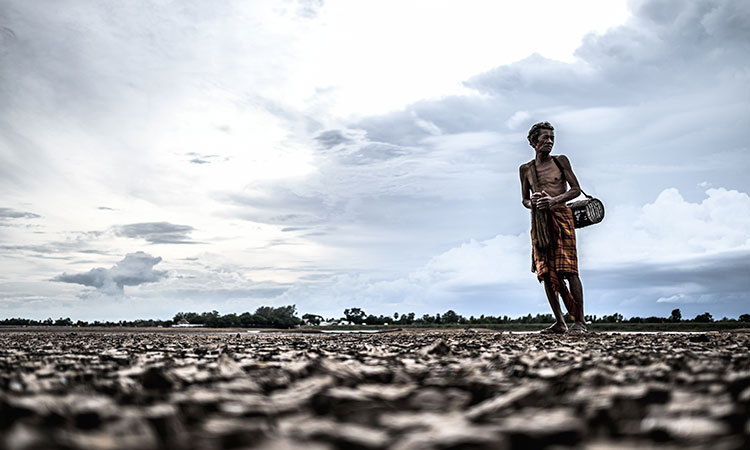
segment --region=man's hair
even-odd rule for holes
[[[546,129],[554,132],[554,128],[548,121],[544,121],[540,122],[534,124],[530,129],[527,137],[529,142],[532,146],[537,143],[538,137],[542,129]]]

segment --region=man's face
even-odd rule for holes
[[[550,153],[554,144],[554,131],[546,129],[542,129],[539,134],[536,143],[534,147],[537,152]]]

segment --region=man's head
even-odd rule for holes
[[[543,151],[550,152],[554,143],[554,127],[549,122],[543,121],[545,122],[539,122],[533,125],[530,130],[527,137],[530,145],[537,151]]]
[[[534,147],[537,142],[539,135],[542,130],[547,130],[554,131],[554,127],[548,122],[544,121],[540,122],[534,124],[530,129],[527,136],[530,146]]]

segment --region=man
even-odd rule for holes
[[[535,158],[520,167],[520,178],[522,189],[522,202],[525,207],[531,210],[533,259],[532,271],[536,272],[539,281],[544,283],[544,288],[555,318],[555,323],[541,333],[564,333],[569,332],[586,333],[586,327],[583,309],[583,289],[578,273],[574,221],[572,211],[566,206],[566,202],[580,196],[579,182],[573,172],[568,158],[563,155],[552,157],[550,154],[554,144],[554,127],[548,122],[539,122],[532,126],[528,134],[528,141],[535,151]],[[558,298],[558,294],[562,296],[565,305],[574,323],[568,331]],[[569,288],[565,284],[564,280],[568,280]]]

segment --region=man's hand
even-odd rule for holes
[[[542,210],[550,209],[553,205],[553,198],[543,190],[540,194],[539,192],[532,193],[531,198],[532,203],[539,209]]]

